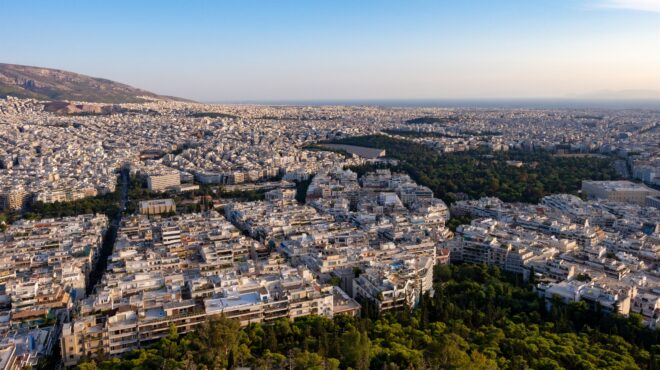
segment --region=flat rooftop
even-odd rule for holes
[[[210,299],[205,300],[206,312],[218,312],[224,309],[242,306],[248,306],[257,304],[261,302],[259,294],[255,292],[250,293],[246,293],[238,295],[231,297],[224,298]]]
[[[175,203],[174,203],[173,199],[158,199],[154,200],[140,201],[140,206],[141,208],[145,208],[155,206],[174,206]]]
[[[583,184],[595,185],[600,187],[606,190],[617,191],[649,191],[653,192],[654,190],[641,183],[637,183],[625,180],[601,181],[590,181],[584,180]]]

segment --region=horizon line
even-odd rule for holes
[[[433,108],[431,107],[454,108],[570,108],[595,109],[660,109],[660,97],[654,98],[587,98],[561,97],[559,98],[424,98],[412,99],[406,98],[400,99],[390,98],[384,99],[370,98],[366,99],[352,98],[343,99],[339,98],[333,99],[256,99],[234,100],[199,100],[198,102],[204,104],[231,105],[268,105],[289,106],[312,105],[339,106],[373,106]]]

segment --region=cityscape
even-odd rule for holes
[[[265,79],[263,94],[278,87],[281,95],[260,95],[228,83],[220,97],[233,87],[237,96],[215,103],[202,84],[199,97],[175,93],[182,80],[164,74],[152,81],[163,95],[109,80],[36,65],[9,43],[0,68],[0,369],[547,369],[660,369],[660,96],[561,98],[518,94],[525,102],[476,91],[438,97],[378,95],[381,84],[330,98],[309,87],[309,96],[297,96],[297,79],[289,85]],[[660,15],[660,4],[653,1],[596,1],[578,11],[588,13],[620,14],[639,19],[639,30]],[[614,89],[660,89],[660,64],[642,72],[651,85],[612,85]],[[396,16],[411,17],[410,8],[391,4],[354,11]],[[0,5],[17,16],[24,5]],[[263,71],[244,75],[248,88]],[[326,83],[330,90],[343,86],[342,77]],[[462,11],[445,3],[432,11]],[[171,77],[174,91],[158,87]],[[245,42],[268,46],[245,33]],[[170,3],[165,8],[193,14]],[[307,13],[312,5],[295,4]],[[194,70],[180,73],[194,79]],[[303,25],[316,34],[315,25]]]

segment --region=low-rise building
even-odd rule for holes
[[[139,213],[145,215],[154,215],[159,214],[172,213],[176,212],[176,206],[173,199],[158,199],[156,200],[140,201],[139,206]]]
[[[151,174],[147,176],[147,186],[150,191],[161,192],[166,190],[173,189],[181,185],[180,175],[177,171],[176,173],[169,173]]]
[[[589,199],[603,199],[613,201],[631,203],[642,206],[646,205],[647,197],[659,194],[659,192],[642,184],[624,180],[616,181],[585,181],[582,182],[582,191],[586,194]]]

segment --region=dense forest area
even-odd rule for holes
[[[443,137],[450,138],[462,138],[466,136],[441,132],[431,131],[408,130],[398,129],[387,129],[381,131],[391,135],[396,135],[414,138],[439,138]]]
[[[210,200],[229,199],[244,201],[255,201],[265,199],[265,189],[227,191],[222,185],[216,185],[200,184],[199,190],[179,193],[173,192],[155,192],[151,191],[147,188],[146,181],[133,177],[129,180],[128,195],[129,201],[127,207],[127,213],[136,213],[139,205],[139,201],[155,199],[172,198],[175,202],[178,213],[200,212],[202,208],[207,209],[212,206]]]
[[[55,218],[73,216],[84,214],[100,213],[105,214],[110,218],[114,217],[120,213],[119,204],[119,192],[111,192],[103,195],[99,195],[92,197],[85,198],[73,201],[48,203],[36,202],[30,205],[28,210],[22,217],[30,219]]]
[[[405,121],[406,124],[412,124],[410,125],[417,124],[445,124],[451,122],[458,122],[458,117],[454,116],[444,117],[443,118],[428,116],[423,117],[419,117],[411,119]]]
[[[392,169],[406,172],[417,182],[431,188],[436,196],[450,203],[461,198],[462,193],[472,198],[487,196],[495,196],[507,202],[521,202],[537,203],[541,197],[554,193],[576,193],[581,187],[581,180],[608,180],[618,178],[610,159],[591,157],[568,157],[556,156],[551,153],[542,151],[533,152],[518,150],[512,150],[505,152],[493,152],[483,149],[452,153],[441,154],[423,145],[407,140],[378,135],[353,137],[332,141],[336,143],[386,149],[388,156],[400,160],[400,164]],[[373,169],[372,165],[352,168],[360,174]],[[512,165],[506,161],[520,161],[524,164],[519,167]]]
[[[201,185],[198,191],[182,193],[164,192],[152,192],[146,186],[146,181],[136,177],[131,177],[128,182],[126,212],[130,214],[137,213],[140,201],[167,198],[172,198],[177,205],[177,209],[181,212],[200,212],[199,197],[208,197],[212,199],[231,199],[245,201],[265,200],[266,189],[227,191],[220,185]],[[118,190],[114,192],[81,199],[73,201],[48,203],[36,202],[29,204],[26,211],[22,216],[23,218],[36,220],[46,218],[53,218],[73,216],[84,214],[99,213],[106,214],[110,219],[117,216],[122,212],[119,208],[120,200],[120,195]],[[0,213],[0,230],[4,229],[3,222],[9,224],[21,217],[20,213]]]
[[[438,138],[444,137],[449,138],[467,138],[473,136],[494,136],[501,135],[501,133],[496,131],[473,131],[463,130],[458,132],[458,134],[454,134],[442,132],[432,131],[406,130],[400,129],[386,129],[381,131],[391,135],[397,135],[406,137],[419,138],[435,137]]]
[[[89,359],[78,366],[80,370],[107,369],[227,369],[249,366],[260,369],[497,369],[658,369],[660,365],[660,348],[657,332],[643,327],[639,317],[606,316],[599,312],[589,311],[584,303],[563,304],[556,300],[550,310],[532,290],[533,282],[522,282],[519,276],[502,273],[499,269],[476,265],[443,265],[436,267],[434,278],[434,294],[424,296],[416,309],[388,313],[379,317],[367,315],[362,318],[339,316],[331,319],[315,316],[304,317],[294,321],[282,320],[269,324],[252,324],[241,330],[237,322],[220,316],[210,319],[195,332],[180,336],[172,327],[169,336],[148,347],[133,351],[123,358],[103,358]]]

